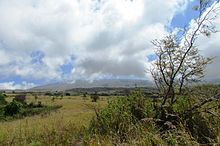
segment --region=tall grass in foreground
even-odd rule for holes
[[[196,103],[198,99],[203,97],[197,95],[190,91],[191,95],[185,95],[179,98],[172,109],[166,108],[162,110],[163,115],[158,115],[158,105],[160,105],[160,99],[155,100],[145,97],[141,91],[136,91],[127,97],[122,97],[108,103],[108,106],[102,110],[96,113],[96,117],[90,123],[87,137],[84,141],[85,146],[91,144],[96,145],[198,145],[202,144],[209,145],[220,145],[219,137],[220,139],[220,100],[208,103],[202,107],[190,113],[185,114],[185,111]],[[193,91],[197,93],[205,92],[206,96],[211,96],[217,92],[219,93],[220,89],[216,86],[205,86],[198,87],[193,87]]]

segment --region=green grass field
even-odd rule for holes
[[[37,100],[42,102],[43,105],[60,105],[63,107],[55,111],[45,114],[43,114],[5,122],[0,122],[0,145],[5,146],[14,145],[18,146],[39,145],[72,145],[73,143],[77,143],[76,138],[83,129],[83,127],[87,127],[91,119],[94,115],[94,110],[91,108],[94,106],[98,107],[102,107],[107,104],[107,99],[103,96],[97,103],[93,103],[88,96],[87,99],[83,99],[83,97],[77,96],[73,96],[63,97],[63,99],[55,99],[53,102],[51,97],[43,96],[39,96]],[[35,100],[32,95],[27,96],[27,101],[30,102]],[[7,100],[10,101],[12,100],[12,97],[8,97]]]

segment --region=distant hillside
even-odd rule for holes
[[[126,79],[122,79],[116,80],[117,79],[112,80],[108,79],[109,80],[95,80],[92,82],[91,82],[84,80],[78,80],[73,83],[57,83],[40,86],[29,89],[29,91],[59,91],[72,89],[77,88],[94,88],[98,87],[115,88],[126,88],[143,87],[148,87],[152,86],[152,83],[150,81],[144,80],[137,80],[129,79],[131,80]]]

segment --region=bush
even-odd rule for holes
[[[28,104],[28,108],[34,108],[35,106],[34,102],[31,102]]]
[[[65,93],[65,96],[71,96],[71,94],[69,93]]]
[[[18,102],[23,103],[23,104],[27,102],[25,102],[26,98],[26,95],[24,94],[20,95],[16,95],[14,99],[12,99]]]
[[[38,95],[34,94],[36,95],[33,95],[36,102],[38,99]]]
[[[38,103],[36,105],[34,102],[30,102],[27,106],[27,108],[39,108],[44,107],[41,102],[42,101],[38,101]]]
[[[60,92],[56,91],[53,95],[57,97],[59,96],[63,96],[63,92],[58,91]]]
[[[0,105],[4,105],[8,103],[7,102],[5,99],[5,95],[1,94],[0,95]]]
[[[38,101],[37,107],[43,107],[42,102],[40,101]]]
[[[220,126],[220,102],[219,100],[208,103],[202,107],[186,114],[187,109],[190,109],[197,101],[197,97],[189,95],[185,95],[176,101],[172,109],[167,106],[160,108],[161,103],[160,99],[155,100],[150,98],[146,98],[142,92],[136,90],[127,97],[119,97],[115,100],[109,101],[108,106],[98,112],[96,111],[96,116],[91,122],[88,130],[90,139],[89,142],[96,140],[98,142],[103,141],[102,145],[107,142],[111,145],[118,145],[122,144],[135,145],[191,145],[206,144],[210,143],[214,144],[218,142],[220,129],[219,124]],[[218,89],[213,89],[214,91]]]
[[[22,108],[22,107],[21,103],[18,102],[14,100],[15,101],[13,101],[6,106],[4,108],[4,115],[7,116],[12,116],[19,113]]]
[[[54,95],[50,92],[46,92],[45,95],[46,96],[52,96]]]
[[[83,94],[84,99],[86,96],[87,98],[87,93],[86,92],[84,93]]]
[[[96,91],[93,95],[92,93],[91,96],[90,96],[92,100],[92,102],[97,102],[98,98],[99,100],[99,96]]]
[[[128,97],[119,97],[115,100],[113,100],[109,102],[107,107],[100,111],[96,113],[97,117],[92,120],[90,126],[89,130],[92,135],[96,134],[99,135],[105,135],[116,138],[118,142],[125,142],[129,140],[130,139],[136,139],[141,133],[141,129],[142,127],[140,123],[140,120],[145,117],[146,112],[145,105],[145,99],[142,93],[143,92],[135,91]]]

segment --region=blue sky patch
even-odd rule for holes
[[[181,13],[176,14],[173,18],[171,22],[171,27],[174,28],[181,28],[188,27],[190,21],[193,19],[197,18],[199,15],[199,13],[194,10],[193,9],[194,6],[198,4],[198,1],[196,0],[192,1],[194,2],[189,3],[185,11]]]
[[[31,55],[32,60],[31,63],[34,64],[43,64],[42,58],[43,59],[45,55],[44,54],[42,51],[34,51],[36,52],[32,52]]]
[[[70,74],[72,70],[73,66],[71,63],[67,63],[67,64],[60,65],[62,66],[60,67],[62,71],[63,74]]]
[[[154,54],[149,55],[147,57],[148,61],[153,61],[157,59],[156,55]]]

